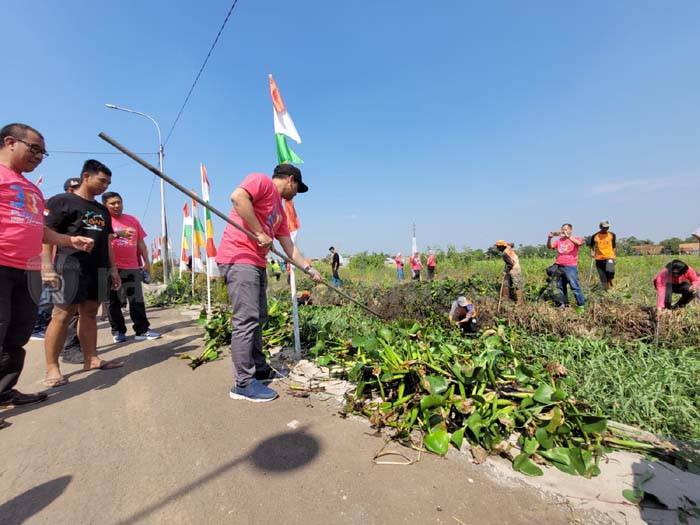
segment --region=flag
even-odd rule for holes
[[[192,205],[193,214],[192,221],[193,227],[192,234],[193,232],[192,241],[192,271],[196,273],[203,273],[206,271],[202,263],[200,249],[204,247],[206,243],[205,240],[205,234],[203,226],[199,217],[198,207],[197,202],[193,200]]]
[[[300,222],[294,206],[293,201],[289,200],[284,200],[285,207],[285,211],[287,218],[287,222],[290,233],[296,232],[300,227]]]
[[[287,111],[278,88],[271,74],[269,76],[270,90],[273,106],[273,117],[277,151],[279,164],[286,163],[303,163],[303,160],[297,156],[295,152],[288,146],[286,137],[289,137],[298,143],[301,143],[301,138],[297,130],[291,117]]]
[[[183,271],[189,271],[188,264],[188,256],[187,251],[189,248],[188,238],[190,238],[192,234],[192,227],[193,223],[189,211],[187,202],[185,202],[183,209],[183,225],[182,244],[180,264],[179,269],[181,275]]]
[[[206,255],[208,260],[213,259],[216,255],[216,248],[214,242],[213,224],[211,217],[211,211],[206,207],[204,212],[205,222],[206,244]],[[201,163],[200,167],[202,182],[202,197],[204,201],[208,203],[210,199],[210,184],[207,177],[207,171],[205,166]]]
[[[36,186],[39,187],[40,187],[43,182],[43,176],[40,175],[37,180],[36,182]]]

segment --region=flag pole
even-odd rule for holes
[[[119,143],[103,132],[101,132],[97,135],[103,140],[132,159],[175,188],[200,204],[229,224],[245,234],[250,238],[257,242],[257,237],[251,232],[231,219],[225,214],[190,191],[146,161]],[[363,309],[381,319],[385,319],[382,315],[367,306],[343,291],[332,285],[323,279],[320,283],[339,294]],[[289,257],[272,246],[269,250],[289,264],[311,277],[310,271],[306,271]]]
[[[293,328],[295,352],[295,357],[300,360],[301,354],[300,331],[299,327],[298,304],[296,297],[297,293],[295,274],[295,266],[290,266],[290,292],[292,304]],[[292,242],[296,243],[297,230],[291,233]]]

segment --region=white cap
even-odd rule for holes
[[[464,296],[459,296],[457,299],[457,304],[462,307],[466,307],[468,303],[467,300]]]

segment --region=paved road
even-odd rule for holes
[[[424,453],[419,463],[409,466],[373,465],[372,458],[384,443],[362,420],[338,418],[334,402],[321,399],[293,397],[282,384],[281,398],[268,405],[229,400],[230,362],[228,357],[193,371],[175,354],[200,350],[202,330],[180,310],[149,310],[152,328],[165,334],[161,340],[142,342],[112,343],[106,323],[100,323],[99,348],[104,358],[125,360],[123,369],[82,373],[79,365],[63,365],[63,372],[70,375],[69,385],[52,390],[49,401],[32,407],[5,410],[2,415],[12,425],[0,431],[3,459],[0,480],[0,523],[9,524],[99,524],[164,523],[172,524],[259,523],[313,524],[320,523],[402,523],[557,524],[570,523],[570,508],[529,488],[503,485],[489,478],[489,470],[458,458],[444,459]],[[29,392],[43,389],[43,342],[30,342],[20,389]]]

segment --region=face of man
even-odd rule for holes
[[[286,181],[280,193],[283,198],[287,200],[292,200],[296,195],[298,191],[298,183],[294,180],[293,176],[289,176]]]
[[[21,173],[31,173],[43,160],[46,152],[44,140],[38,134],[28,129],[23,136],[17,137],[6,137],[4,147],[10,149],[10,157],[12,168]]]
[[[85,189],[90,196],[96,196],[105,192],[108,188],[111,182],[111,176],[99,171],[97,174],[87,173],[83,173],[82,180],[81,189]]]
[[[572,228],[567,224],[568,225],[562,225],[561,230],[563,234],[569,234],[572,232]]]
[[[121,216],[123,212],[123,203],[121,198],[115,196],[108,199],[104,203],[107,208],[112,216],[117,218]]]

